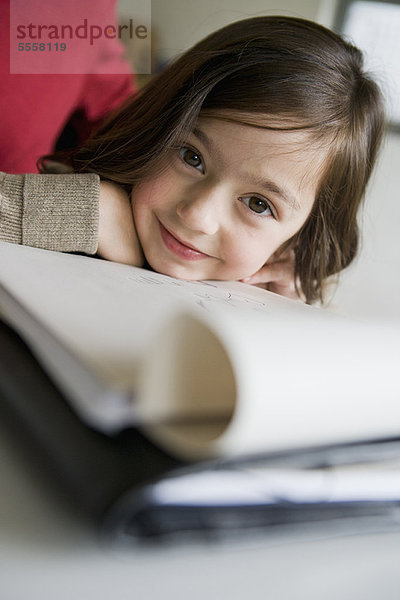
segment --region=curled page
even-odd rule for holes
[[[384,323],[360,323],[328,315],[305,312],[295,315],[287,313],[284,319],[274,319],[272,314],[246,313],[245,319],[224,310],[215,310],[212,315],[182,315],[163,328],[154,340],[142,381],[140,400],[143,412],[155,424],[147,427],[148,433],[176,454],[194,459],[218,456],[239,456],[246,454],[372,439],[388,436],[398,436],[400,431],[400,384],[398,374],[400,362],[400,328]]]

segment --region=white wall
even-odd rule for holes
[[[186,49],[211,32],[231,22],[257,15],[274,14],[284,14],[290,16],[298,16],[311,19],[315,19],[319,10],[320,0],[283,0],[274,2],[270,0],[152,0],[152,25],[158,31],[159,41],[159,46],[165,58],[169,58]]]
[[[365,206],[361,219],[363,240],[361,253],[355,263],[342,275],[340,284],[334,299],[334,305],[347,314],[363,317],[388,317],[400,319],[400,135],[391,133],[387,136],[379,163],[367,192]]]

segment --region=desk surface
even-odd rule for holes
[[[55,496],[38,473],[34,472],[11,438],[0,431],[0,566],[1,596],[5,600],[69,600],[73,598],[88,600],[158,599],[167,600],[205,600],[241,600],[249,596],[253,600],[269,598],[273,600],[334,600],[398,600],[400,585],[400,531],[347,536],[332,530],[320,530],[299,534],[291,531],[272,534],[267,538],[230,545],[184,548],[131,549],[123,551],[102,543],[94,531]]]

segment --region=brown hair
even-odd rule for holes
[[[310,130],[316,138],[329,141],[329,151],[312,212],[303,227],[286,245],[295,249],[295,274],[308,303],[322,298],[324,281],[350,264],[358,249],[357,213],[376,158],[384,127],[383,101],[378,86],[364,71],[360,51],[333,32],[313,22],[297,18],[266,16],[235,22],[208,36],[171,64],[115,115],[79,149],[73,152],[66,159],[76,172],[97,172],[100,177],[121,184],[128,190],[163,164],[171,148],[175,148],[194,127],[201,111],[231,111],[235,113],[260,115],[260,121],[265,127],[266,117],[271,119],[266,128]]]

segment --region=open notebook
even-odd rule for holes
[[[178,478],[189,473],[212,472],[218,464],[219,477],[206,485],[216,505],[227,509],[224,488],[236,487],[229,508],[250,505],[265,508],[282,493],[274,478],[268,478],[271,493],[257,482],[252,502],[241,497],[244,487],[251,493],[248,465],[270,464],[280,456],[291,457],[284,470],[294,482],[290,469],[299,469],[295,456],[314,456],[306,468],[320,466],[321,449],[345,444],[354,449],[374,446],[374,440],[392,440],[399,435],[400,411],[400,385],[396,375],[399,362],[399,332],[383,324],[359,324],[240,283],[214,282],[184,282],[144,270],[77,255],[69,255],[1,243],[0,248],[0,311],[2,318],[18,332],[85,428],[103,437],[105,445],[132,430],[148,443],[139,460],[152,462],[151,453],[167,458],[160,469],[148,470],[148,476],[159,477],[177,465],[188,464]],[[116,502],[126,515],[127,505],[133,506],[141,494],[127,478],[125,491]],[[233,479],[220,474],[221,465],[247,465],[241,484],[236,473]],[[213,502],[199,494],[197,504],[210,512]],[[146,470],[135,469],[142,474],[134,482],[147,484]],[[385,498],[392,503],[398,492],[396,486]],[[371,492],[367,504],[383,501]],[[321,490],[313,498],[327,503]],[[179,514],[183,515],[182,502],[178,502]],[[131,460],[135,472],[134,446]],[[358,450],[351,460],[359,461]],[[196,489],[191,481],[186,489]]]

